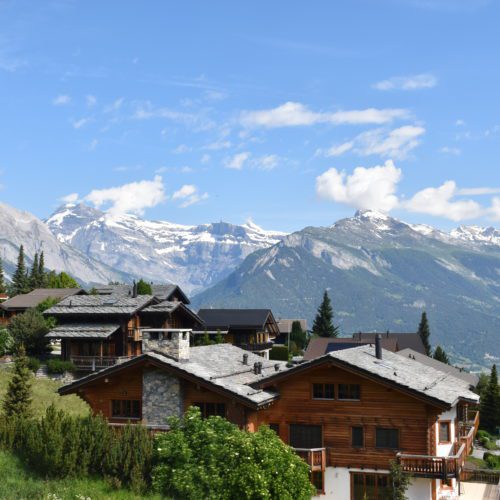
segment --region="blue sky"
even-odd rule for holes
[[[44,218],[64,200],[81,200],[114,213],[133,212],[147,217],[188,224],[224,220],[240,224],[249,218],[266,228],[290,231],[309,225],[327,225],[359,208],[376,208],[407,221],[428,223],[446,229],[462,224],[498,225],[500,217],[500,124],[499,3],[485,0],[383,0],[332,2],[248,2],[16,1],[0,1],[0,200]]]

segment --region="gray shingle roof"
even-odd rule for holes
[[[119,324],[98,324],[66,324],[58,326],[49,332],[46,336],[48,338],[52,338],[56,339],[63,338],[77,338],[100,339],[106,339],[120,328]]]
[[[355,347],[361,345],[365,345],[371,342],[367,340],[357,340],[350,337],[327,338],[321,337],[317,337],[311,339],[304,354],[303,359],[307,361],[320,357],[327,353],[337,350]],[[397,339],[383,337],[381,340],[381,346],[385,349],[395,352],[397,348]]]
[[[382,338],[396,338],[398,343],[398,350],[402,350],[408,348],[412,349],[423,354],[426,354],[426,350],[418,333],[403,333],[388,332],[384,333],[380,333]],[[359,332],[352,335],[353,339],[361,340],[366,341],[375,342],[375,338],[378,333],[368,332]]]
[[[479,381],[479,377],[476,375],[462,370],[454,366],[443,363],[433,358],[429,357],[411,349],[405,349],[398,352],[399,355],[404,356],[408,358],[427,365],[443,372],[449,373],[455,377],[465,381],[472,387],[476,387]]]
[[[169,300],[176,291],[178,293],[184,303],[189,304],[190,302],[188,298],[177,284],[153,284],[152,289],[153,295],[163,300]],[[133,285],[127,284],[122,284],[118,285],[101,285],[93,287],[98,295],[118,295],[126,297],[132,295]]]
[[[87,295],[85,296],[75,296],[66,298],[45,312],[44,314],[53,316],[86,314],[99,315],[123,315],[127,316],[132,315],[137,311],[141,309],[155,298],[149,295],[140,295],[134,298],[121,296],[107,295]]]
[[[280,371],[287,370],[286,363],[277,361],[268,361],[257,355],[239,348],[230,344],[217,344],[206,346],[190,347],[190,359],[186,361],[178,361],[157,352],[149,352],[113,367],[106,368],[95,374],[91,374],[61,388],[62,393],[71,392],[71,388],[82,385],[89,381],[99,378],[116,369],[124,369],[130,364],[138,363],[142,359],[152,359],[167,367],[171,367],[177,371],[196,378],[201,381],[237,396],[253,406],[264,405],[278,398],[278,394],[271,390],[265,390],[251,387],[250,384],[256,383],[272,374],[276,373],[275,365],[279,366]],[[261,374],[255,374],[253,370],[253,364],[260,361],[263,365]],[[248,366],[243,363],[243,354],[248,355]]]
[[[480,397],[469,389],[469,383],[455,377],[449,373],[445,373],[423,363],[383,349],[382,359],[376,359],[375,350],[373,346],[362,346],[354,348],[332,352],[325,355],[352,366],[358,369],[369,373],[406,388],[437,400],[448,405],[454,405],[459,399],[463,399],[478,402]]]
[[[71,296],[75,296],[78,294],[85,294],[86,292],[81,288],[72,288],[52,289],[36,289],[26,294],[18,295],[2,303],[0,307],[6,310],[27,309],[35,307],[48,298],[61,299]]]
[[[156,312],[161,313],[165,312],[170,313],[172,312],[180,306],[181,302],[162,301],[162,302],[155,304],[150,305],[142,310],[141,312]]]
[[[204,322],[207,327],[212,330],[234,328],[232,329],[245,328],[256,329],[263,328],[270,314],[272,314],[271,309],[200,309],[197,314]]]

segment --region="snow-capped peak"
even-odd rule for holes
[[[481,243],[485,243],[495,245],[500,245],[500,230],[493,227],[483,227],[475,225],[467,226],[462,225],[450,232],[450,235],[455,238],[467,241]]]
[[[383,213],[379,211],[369,209],[366,209],[362,210],[357,210],[354,216],[356,218],[361,219],[384,220],[389,220],[390,218],[388,215]]]

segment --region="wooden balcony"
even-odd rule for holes
[[[140,329],[141,328],[128,328],[128,339],[130,340],[137,341],[141,341],[142,339],[142,333]]]
[[[268,342],[252,343],[238,344],[236,345],[242,349],[255,352],[256,351],[261,351],[265,350],[270,349],[273,347],[274,343],[271,341],[266,341]]]
[[[294,451],[309,465],[311,472],[320,471],[324,471],[326,467],[326,448],[314,448],[310,449],[304,448],[294,448]]]
[[[95,372],[113,365],[121,363],[131,358],[126,356],[71,356],[70,360],[75,366],[77,371],[86,371]]]

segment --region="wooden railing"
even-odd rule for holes
[[[398,453],[397,458],[402,467],[403,471],[415,477],[436,478],[440,478],[445,480],[451,478],[458,478],[466,458],[466,445],[462,442],[456,454],[449,456],[443,457],[423,455],[415,455]]]
[[[70,360],[75,366],[78,371],[97,371],[114,365],[125,361],[131,358],[130,357],[124,356],[119,357],[117,356],[71,356]]]
[[[128,338],[131,340],[138,341],[142,340],[142,333],[140,329],[135,327],[133,328],[128,328]]]
[[[294,448],[294,450],[309,466],[311,471],[324,471],[326,467],[326,448],[314,448],[310,449],[306,448]]]
[[[461,471],[460,478],[461,481],[470,482],[475,482],[487,484],[492,484],[496,485],[499,484],[500,478],[500,470],[480,469],[465,469]]]
[[[272,341],[266,341],[268,342],[252,343],[238,344],[236,345],[242,349],[250,351],[260,351],[272,348],[274,344]]]

